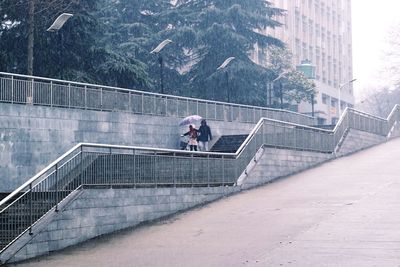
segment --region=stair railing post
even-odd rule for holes
[[[208,153],[207,158],[207,186],[210,187],[210,156]]]
[[[56,199],[56,203],[55,212],[56,212],[60,211],[58,209],[59,198],[58,193],[58,162],[55,166],[55,174],[56,184],[55,189]]]
[[[87,101],[88,103],[87,98],[87,87],[85,84],[84,89],[84,109],[88,109],[88,106]]]
[[[11,76],[11,103],[14,103],[14,76]]]
[[[102,112],[103,108],[103,88],[100,88],[100,109]]]
[[[50,105],[52,108],[53,104],[53,81],[50,81]]]
[[[225,185],[225,164],[224,155],[222,155],[222,185]]]
[[[153,181],[155,181],[155,187],[157,188],[159,183],[158,179],[159,179],[157,174],[159,174],[155,171],[157,171],[157,154],[155,150],[153,154],[154,155],[153,158],[153,173],[152,171],[153,177]]]
[[[133,180],[134,188],[136,188],[136,151],[134,148],[133,153]]]
[[[191,153],[191,185],[193,188],[194,184],[194,160],[193,153]]]
[[[112,159],[112,149],[110,146],[109,151],[109,155],[108,160],[109,164],[107,167],[107,160],[106,163],[106,168],[110,169],[109,170],[109,175],[108,180],[109,178],[108,184],[109,182],[109,188],[112,188],[112,183],[113,177],[112,170],[115,169],[115,166],[113,166]]]
[[[141,113],[139,114],[145,114],[144,109],[144,95],[142,92],[141,97]]]
[[[261,137],[262,143],[263,145],[265,143],[264,128],[265,128],[264,125],[265,127],[264,121],[264,119],[261,126],[261,131],[262,139]]]
[[[33,216],[33,200],[32,187],[32,183],[30,183],[29,186],[30,196],[29,200],[30,202],[29,207],[30,205],[29,211],[30,215],[28,216],[30,216],[30,220],[29,235],[30,235],[34,234],[32,232]]]
[[[168,116],[167,112],[168,108],[168,98],[166,95],[165,99],[163,98],[162,98],[164,101],[164,105],[165,113],[162,115],[167,116]],[[177,106],[177,114],[179,117],[179,103]]]
[[[80,164],[81,168],[80,173],[81,177],[80,181],[81,179],[80,185],[77,185],[77,187],[84,184],[84,179],[83,174],[84,170],[83,163],[83,147],[81,144],[80,149]]]
[[[174,151],[173,156],[173,162],[172,167],[173,175],[172,173],[173,179],[173,185],[175,189],[176,187],[176,170],[175,172],[176,166],[176,154]]]
[[[68,108],[71,108],[71,85],[72,84],[68,83]]]
[[[233,112],[233,105],[228,106],[230,107],[230,114],[231,120],[229,120],[233,122],[234,121]],[[239,107],[239,111],[240,113],[240,109]],[[239,115],[240,117],[240,114]]]

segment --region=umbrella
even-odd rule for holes
[[[191,124],[202,119],[202,117],[198,115],[193,115],[186,117],[184,119],[183,118],[179,124],[179,126],[181,126]]]

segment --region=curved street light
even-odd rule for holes
[[[59,32],[60,30],[67,21],[67,20],[73,16],[73,14],[69,13],[61,13],[63,14],[59,15],[53,23],[46,31],[50,32],[54,32],[58,34],[60,39],[59,41],[60,49],[60,62],[59,60],[60,66],[59,72],[60,76],[60,79],[63,79],[63,35],[62,30],[59,35]]]
[[[169,39],[165,39],[167,40],[162,41],[159,45],[150,52],[150,54],[157,54],[158,56],[158,61],[160,65],[160,90],[161,94],[164,94],[164,90],[163,73],[163,58],[161,53],[160,53],[163,48],[170,43],[172,43],[173,42]]]
[[[60,15],[59,15],[55,21],[53,23],[47,30],[47,31],[52,32],[56,32],[62,28],[65,23],[69,18],[73,16],[73,14],[69,13],[64,13]]]
[[[234,57],[230,57],[226,59],[217,69],[218,70],[223,69],[234,59],[236,58]]]
[[[217,72],[218,70],[222,70],[224,69],[228,66],[231,61],[235,59],[235,57],[229,57],[217,68]],[[227,98],[227,102],[230,103],[230,98],[229,81],[229,76],[227,70],[225,73],[226,78]]]

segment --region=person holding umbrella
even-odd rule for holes
[[[197,151],[197,147],[198,143],[197,144],[198,131],[193,125],[189,125],[189,131],[182,135],[180,136],[189,136],[189,141],[188,143],[190,147],[190,151]]]

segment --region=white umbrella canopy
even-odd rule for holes
[[[193,115],[186,117],[180,121],[179,126],[182,126],[192,124],[196,122],[197,121],[203,120],[202,119],[202,117],[198,115]]]

